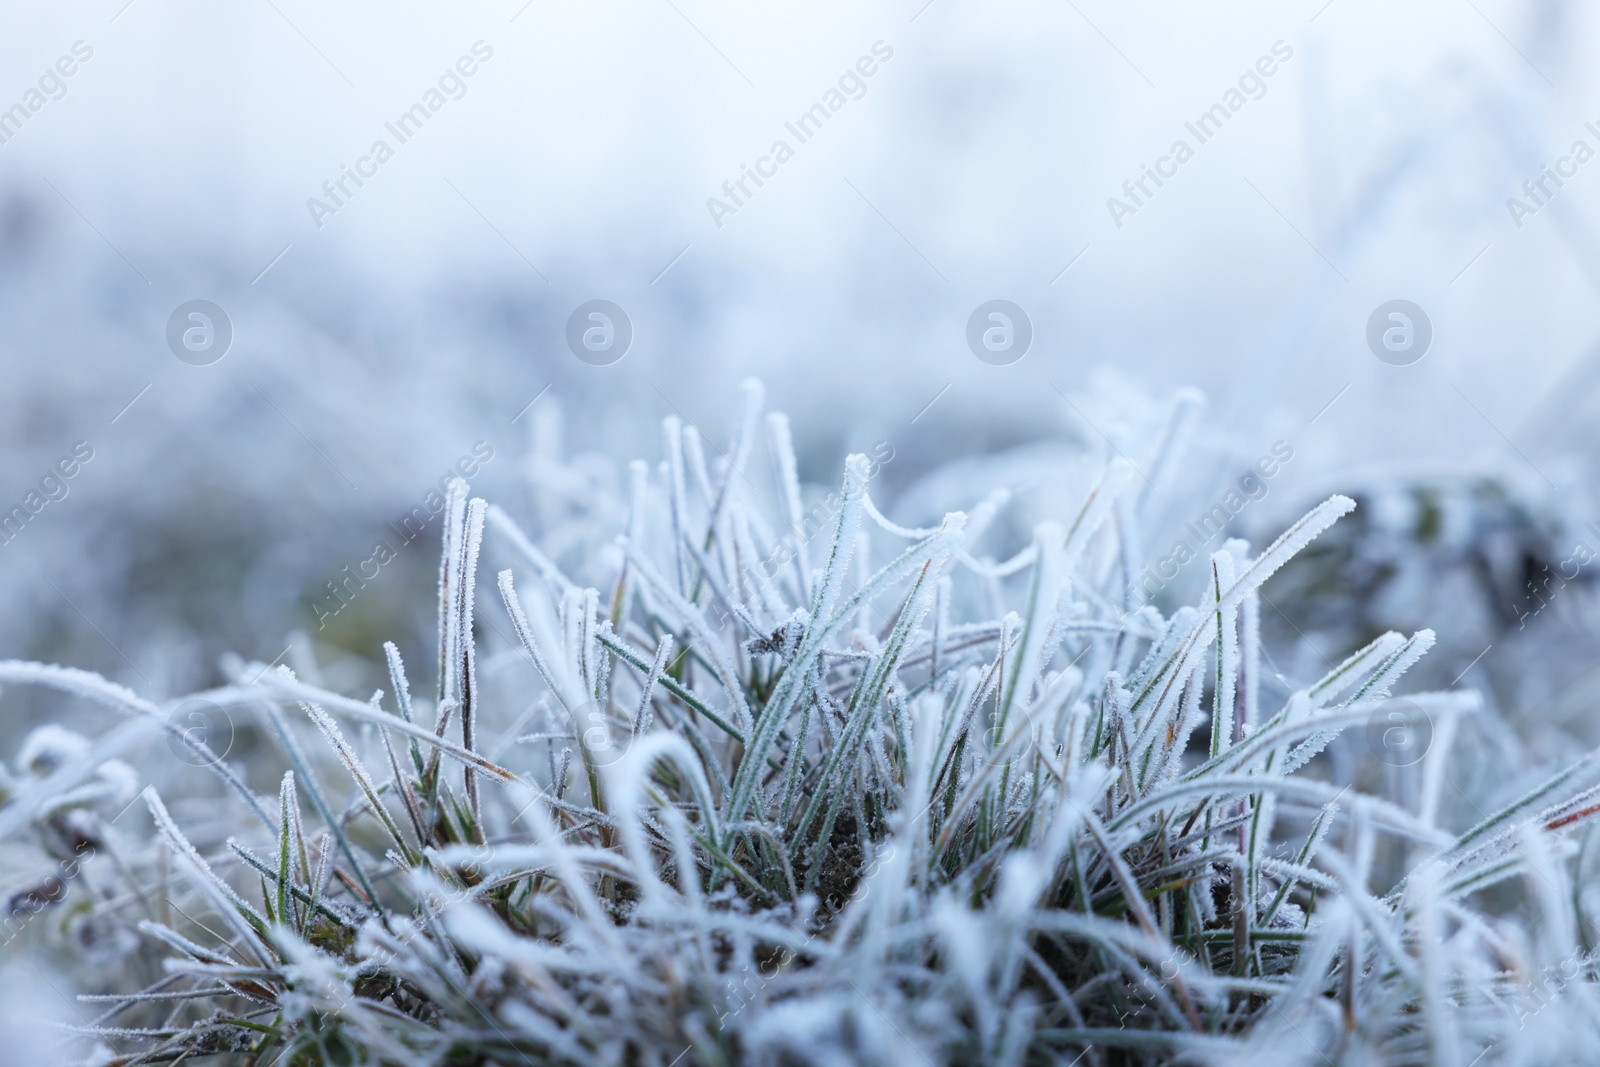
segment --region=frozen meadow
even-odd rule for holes
[[[677,0],[600,9],[476,1],[454,9],[272,3],[219,8],[120,1],[0,15],[0,449],[0,1032],[16,1063],[464,1064],[1143,1063],[1536,1064],[1583,1061],[1596,1037],[1596,763],[1597,331],[1595,13],[1564,0],[1384,5],[830,4],[781,11]]]

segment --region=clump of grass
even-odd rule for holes
[[[1261,589],[1275,571],[1355,505],[1333,496],[1260,550],[1235,539],[1211,556],[1205,595],[1169,616],[1134,601],[1140,503],[1127,460],[1114,461],[1068,525],[1041,524],[1026,549],[1001,563],[973,554],[1003,495],[921,530],[890,523],[870,500],[867,459],[852,455],[811,544],[785,418],[765,417],[777,488],[769,508],[748,470],[762,423],[755,385],[723,461],[708,468],[697,435],[667,419],[663,464],[631,467],[624,537],[563,567],[504,512],[454,486],[443,540],[434,695],[417,697],[397,649],[385,646],[391,688],[364,701],[325,690],[283,668],[238,665],[233,684],[200,696],[256,720],[283,764],[277,798],[260,797],[196,737],[168,729],[233,789],[226,841],[198,848],[152,787],[145,790],[155,847],[115,857],[122,888],[94,906],[138,919],[143,948],[89,1027],[99,1064],[175,1063],[219,1055],[246,1064],[642,1064],[1297,1062],[1463,1063],[1487,1049],[1512,1059],[1595,1026],[1589,947],[1594,902],[1577,888],[1593,857],[1572,854],[1598,804],[1594,755],[1459,834],[1436,825],[1454,717],[1477,710],[1469,693],[1410,694],[1438,731],[1405,805],[1321,779],[1315,757],[1336,736],[1388,712],[1391,690],[1433,638],[1385,633],[1273,709],[1262,701]],[[13,790],[0,812],[0,832],[16,836],[50,823],[112,745],[103,739],[94,754]],[[84,671],[7,661],[0,680],[51,686],[127,713],[141,730],[163,722],[163,708]],[[1530,888],[1514,921],[1478,906],[1483,891],[1522,878]],[[485,538],[519,561],[488,584],[477,575]],[[1568,1004],[1535,1034],[1521,1026],[1535,1001]],[[510,629],[515,645],[482,655],[479,624]],[[1378,853],[1405,858],[1398,883],[1373,885]],[[79,831],[99,841],[116,836],[80,804]],[[479,587],[496,589],[503,621],[486,620]]]

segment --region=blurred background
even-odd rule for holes
[[[1483,686],[1529,744],[1556,752],[1585,727],[1591,689],[1588,553],[1600,556],[1592,489],[1599,365],[1600,95],[1590,54],[1600,10],[1563,0],[1169,2],[724,4],[695,0],[418,4],[100,0],[0,11],[0,201],[0,508],[14,519],[0,536],[0,654],[86,666],[162,701],[220,680],[219,656],[334,666],[393,637],[410,652],[432,640],[437,522],[335,614],[333,593],[464,462],[474,487],[538,529],[540,507],[581,508],[593,484],[621,485],[627,457],[659,458],[659,419],[675,415],[724,448],[747,376],[793,418],[803,480],[822,492],[849,451],[892,444],[875,496],[898,522],[924,522],[1001,484],[1020,489],[1016,544],[1034,519],[1072,510],[1107,456],[1142,458],[1183,386],[1204,392],[1157,556],[1265,455],[1281,460],[1228,526],[1259,544],[1332,490],[1358,495],[1363,511],[1293,572],[1265,621],[1286,688],[1386,627],[1439,629],[1429,683]],[[1021,308],[1033,336],[1021,358],[997,366],[967,342],[974,309],[1000,298]],[[568,345],[568,318],[592,299],[615,303],[632,331],[622,359],[585,361]],[[1413,303],[1424,320],[1403,359],[1368,341],[1374,313],[1394,299]],[[217,308],[209,352],[182,349],[187,303]],[[14,695],[2,730],[12,740],[34,725],[33,696]],[[1197,587],[1193,565],[1154,595],[1168,608]]]

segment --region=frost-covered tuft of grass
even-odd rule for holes
[[[998,562],[980,547],[1008,495],[1001,490],[923,530],[895,525],[870,498],[873,460],[851,455],[836,490],[806,510],[786,423],[750,384],[737,432],[712,464],[697,433],[668,418],[660,465],[632,464],[625,499],[586,501],[585,516],[621,515],[615,543],[587,546],[568,529],[529,529],[456,483],[449,497],[440,572],[437,657],[426,695],[392,643],[383,649],[390,686],[365,700],[330,691],[303,670],[235,663],[231,685],[199,694],[260,739],[247,769],[229,764],[163,707],[93,674],[30,663],[0,662],[0,682],[46,686],[124,715],[92,743],[46,726],[5,784],[0,839],[61,861],[36,910],[97,960],[103,987],[61,1053],[97,1063],[399,1064],[1378,1063],[1558,1062],[1596,1038],[1588,818],[1600,805],[1600,761],[1591,755],[1461,833],[1437,824],[1456,718],[1479,710],[1470,693],[1408,693],[1434,726],[1427,758],[1390,775],[1392,799],[1330,783],[1318,755],[1339,733],[1388,723],[1392,690],[1433,638],[1385,633],[1273,707],[1264,701],[1260,621],[1269,577],[1355,505],[1335,495],[1260,548],[1234,539],[1210,556],[1205,594],[1169,616],[1137,601],[1139,526],[1152,489],[1118,458],[1066,524],[1040,524],[1027,548]],[[209,768],[227,788],[199,805],[181,774],[119,759],[163,726],[184,763]],[[478,572],[485,546],[514,562],[490,580]],[[1154,455],[1142,468],[1182,479],[1182,458]],[[763,437],[776,491],[760,488]],[[271,766],[275,796],[250,784]]]

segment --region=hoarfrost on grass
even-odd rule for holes
[[[122,712],[130,725],[90,740],[49,725],[28,739],[0,811],[5,848],[36,863],[84,840],[96,847],[37,934],[139,931],[95,984],[98,1015],[62,1039],[80,1061],[133,1065],[225,1054],[240,1063],[765,1063],[1304,1062],[1521,1062],[1592,1030],[1594,898],[1584,885],[1597,766],[1585,759],[1462,835],[1441,827],[1439,798],[1458,719],[1481,711],[1468,692],[1408,694],[1437,723],[1439,746],[1390,798],[1329,782],[1319,755],[1373,718],[1435,639],[1386,633],[1272,707],[1263,689],[1262,588],[1356,504],[1334,495],[1259,550],[1237,537],[1211,554],[1197,601],[1165,610],[1139,600],[1141,526],[1181,488],[1197,398],[1181,392],[1138,465],[1118,456],[1065,523],[1038,523],[1027,546],[996,563],[983,544],[1014,496],[1009,487],[976,487],[966,510],[921,527],[896,522],[874,496],[869,457],[850,456],[823,523],[808,522],[788,422],[750,385],[731,442],[710,461],[696,429],[665,419],[661,465],[632,464],[624,500],[538,502],[539,529],[453,485],[441,556],[434,696],[423,697],[393,644],[380,650],[391,689],[364,700],[325,690],[312,673],[233,662],[231,684],[199,695],[257,730],[278,798],[254,792],[262,767],[236,768],[191,745],[227,787],[200,808],[192,769],[148,768],[140,781],[118,755],[162,729],[161,708],[121,687],[70,669],[0,662],[0,681],[40,686]],[[478,601],[480,552],[499,558],[500,623]],[[141,784],[156,833],[121,814]],[[1513,893],[1528,922],[1508,922],[1487,890]],[[618,515],[615,544],[571,534]],[[1574,1005],[1526,1028],[1530,1004]],[[756,454],[764,437],[774,484],[760,488]]]

